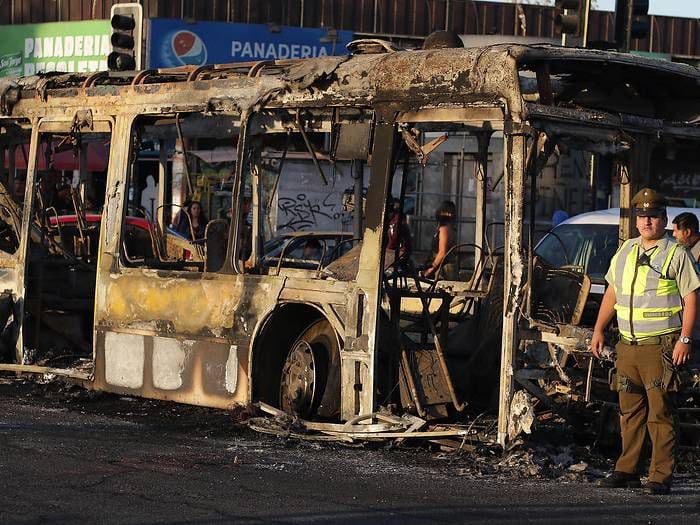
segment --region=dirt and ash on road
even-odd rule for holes
[[[522,479],[585,483],[592,482],[606,474],[613,465],[614,449],[600,450],[591,443],[575,439],[571,431],[561,424],[539,425],[531,435],[520,437],[506,452],[491,444],[473,444],[455,448],[453,443],[448,446],[428,440],[409,439],[397,444],[393,441],[346,443],[307,441],[282,435],[265,435],[251,430],[245,422],[253,414],[246,410],[226,411],[116,395],[92,391],[53,379],[28,380],[5,376],[0,378],[0,396],[20,405],[48,410],[60,410],[89,417],[93,416],[135,424],[150,431],[189,438],[221,440],[229,443],[225,449],[233,465],[252,450],[268,458],[260,462],[260,468],[282,470],[289,467],[289,452],[297,451],[299,459],[311,452],[323,454],[325,450],[344,468],[402,470],[402,466],[433,475],[458,476],[473,479],[512,481]],[[700,480],[700,453],[683,452],[675,477],[687,480]],[[284,459],[276,460],[277,452],[283,452]],[[367,453],[358,455],[358,449]]]

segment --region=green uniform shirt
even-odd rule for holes
[[[698,241],[690,250],[691,255],[696,264],[696,269],[699,274],[700,272],[700,241]]]
[[[700,275],[700,240],[691,248],[690,253],[692,258],[695,263],[695,266],[697,274]],[[695,327],[694,326],[693,339],[696,341],[700,341],[700,303],[698,306]]]
[[[696,290],[700,289],[700,276],[696,273],[694,263],[688,250],[684,247],[680,247],[676,249],[668,269],[668,277],[676,280],[677,285],[681,297],[685,297],[690,293]],[[605,278],[609,285],[614,284],[614,269],[610,267]],[[643,253],[642,240],[641,236],[633,240],[640,245],[640,253]],[[659,240],[659,242],[676,242],[667,236]],[[647,251],[651,254],[651,249]]]

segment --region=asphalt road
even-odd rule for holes
[[[638,490],[602,491],[589,482],[566,483],[554,480],[524,480],[500,476],[465,476],[461,461],[440,459],[426,450],[355,449],[333,445],[290,442],[256,434],[234,423],[230,414],[218,411],[80,392],[33,387],[23,382],[0,380],[0,470],[3,479],[0,495],[0,523],[354,523],[358,522],[411,524],[416,523],[579,523],[607,521],[637,523],[699,523],[698,476],[687,475],[677,483],[672,496],[647,497]]]

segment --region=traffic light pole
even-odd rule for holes
[[[619,51],[624,52],[629,52],[631,47],[631,34],[633,14],[632,4],[633,4],[632,0],[618,0],[617,4],[623,4],[619,10],[616,8],[616,15],[621,17],[619,24],[621,26],[619,35],[622,37],[618,40]],[[616,18],[615,23],[618,28],[618,22]]]
[[[577,29],[576,34],[562,30],[561,41],[562,46],[577,47],[587,47],[588,41],[588,36],[589,18],[591,6],[591,0],[579,0],[577,9],[563,9],[564,16],[561,20],[576,24]],[[562,7],[558,3],[557,7]],[[573,22],[569,20],[573,17]]]
[[[614,27],[615,35],[615,42],[617,50],[623,52],[629,52],[632,46],[632,40],[644,38],[649,34],[650,26],[646,20],[633,20],[638,16],[648,16],[649,4],[649,0],[616,0],[615,11],[615,23]]]
[[[583,19],[582,42],[582,47],[586,48],[588,43],[588,39],[589,21],[591,6],[591,0],[584,0],[584,14]]]

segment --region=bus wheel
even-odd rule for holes
[[[338,340],[335,331],[327,320],[322,319],[310,325],[293,344],[285,360],[280,379],[280,408],[286,412],[304,418],[320,417],[325,418],[335,418],[339,416],[340,408],[340,361]]]

